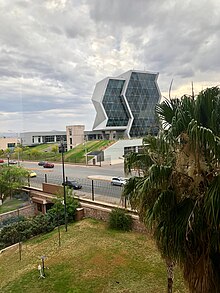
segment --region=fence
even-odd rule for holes
[[[121,194],[122,196],[123,187],[119,186],[113,186],[110,181],[98,180],[83,178],[69,177],[65,180],[76,181],[82,185],[82,189],[78,190],[74,190],[74,193],[80,198],[86,198],[91,200],[114,204],[120,206],[127,207],[126,201],[122,199]],[[30,178],[29,184],[31,188],[32,187],[42,189],[42,182],[57,184],[62,186],[62,180],[60,176],[55,176],[52,174],[46,174],[43,176],[39,176],[35,178]]]

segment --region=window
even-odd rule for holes
[[[72,138],[70,138],[70,145],[72,145]]]
[[[15,147],[15,143],[8,143],[7,146],[9,148],[14,148]]]

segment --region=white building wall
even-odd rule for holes
[[[124,151],[124,147],[138,146],[142,146],[143,140],[142,138],[138,139],[131,139],[125,140],[127,139],[120,140],[115,143],[106,149],[104,151],[104,159],[108,161],[119,160],[123,160]]]

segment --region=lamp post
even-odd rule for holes
[[[66,199],[66,191],[65,184],[66,186],[65,181],[65,174],[64,157],[64,142],[63,137],[60,141],[61,150],[62,166],[63,183],[63,187],[64,199],[64,209],[65,225],[65,230],[67,233],[67,216]]]
[[[19,151],[20,146],[20,142],[19,133],[17,133],[17,141],[18,155],[18,168],[20,165],[20,152],[19,154],[20,149]]]
[[[45,259],[46,257],[45,256],[41,256],[42,264],[42,274],[44,278],[45,276]]]
[[[10,156],[11,155],[7,154],[8,165],[9,167],[9,162]]]

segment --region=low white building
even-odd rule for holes
[[[64,131],[49,131],[47,132],[25,132],[20,134],[20,136],[21,142],[23,146],[32,146],[40,144],[49,143],[59,143],[61,139],[63,139],[65,143],[66,139],[66,132]]]

